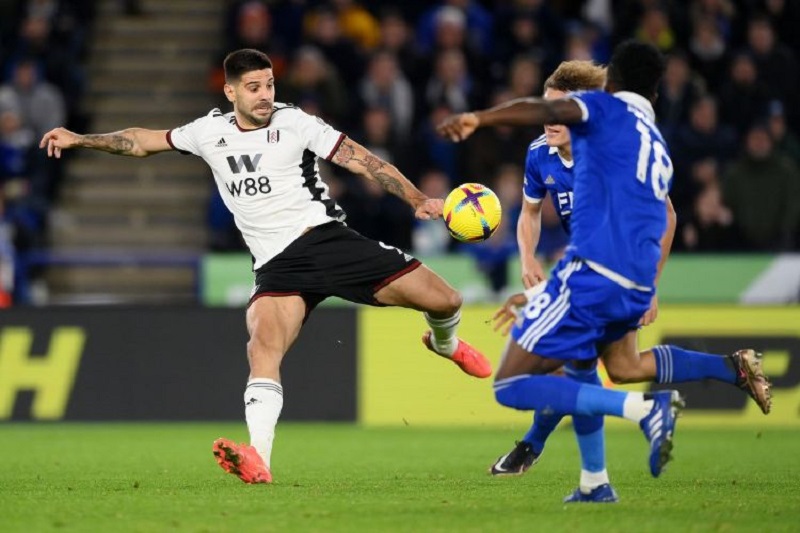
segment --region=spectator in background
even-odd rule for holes
[[[56,86],[42,79],[37,64],[28,60],[23,60],[13,66],[11,83],[0,86],[0,113],[10,111],[21,118],[20,130],[31,132],[35,138],[68,120],[66,106],[60,91]],[[61,166],[34,150],[29,170],[31,197],[43,217],[49,202],[55,199],[59,193],[62,175]]]
[[[323,6],[308,13],[303,21],[308,44],[314,45],[323,55],[343,80],[360,80],[364,73],[364,56],[353,42],[343,35],[338,16],[334,10]]]
[[[721,188],[717,182],[703,189],[695,200],[689,221],[682,226],[681,235],[684,249],[699,252],[713,252],[734,251],[742,248],[742,240],[733,222],[733,215],[730,209],[723,204]]]
[[[436,126],[446,117],[452,113],[452,109],[445,104],[435,106],[422,123],[414,138],[414,144],[412,149],[420,165],[438,168],[448,176],[451,185],[455,185],[463,181],[460,163],[460,151],[461,147],[459,144],[450,142],[444,139],[436,133]]]
[[[31,152],[34,146],[36,137],[34,132],[29,128],[25,128],[21,118],[16,109],[10,108],[0,112],[0,184],[6,186],[9,181],[20,179],[28,181],[31,158]]]
[[[699,98],[703,92],[703,87],[692,75],[686,56],[681,52],[674,52],[667,56],[665,74],[658,92],[658,98],[654,106],[660,128],[666,138],[672,138],[681,125],[688,121],[691,104]]]
[[[58,88],[66,105],[67,117],[73,124],[75,120],[84,120],[79,111],[79,105],[85,89],[84,71],[80,61],[85,51],[85,44],[88,38],[87,31],[81,17],[91,17],[94,12],[90,2],[44,1],[27,1],[22,8],[22,15],[11,61],[15,63],[31,60],[36,64],[41,79],[53,84]]]
[[[387,51],[382,51],[373,55],[369,62],[366,77],[361,81],[359,92],[362,102],[367,109],[377,107],[385,108],[391,115],[393,134],[398,138],[404,138],[410,134],[414,117],[414,97],[411,85],[403,75],[393,54]]]
[[[640,20],[638,28],[636,31],[636,38],[641,41],[652,44],[664,52],[670,51],[675,45],[676,40],[675,33],[671,27],[667,12],[659,7],[650,7],[645,10]]]
[[[39,137],[49,130],[65,123],[66,111],[63,98],[58,88],[42,79],[34,62],[27,60],[22,60],[12,68],[12,82],[0,86],[0,111],[16,110],[20,113],[24,127],[32,129],[35,137]]]
[[[793,105],[797,98],[798,65],[794,54],[787,46],[776,42],[773,28],[768,18],[760,16],[749,20],[747,36],[748,48],[756,63],[759,78],[767,85],[771,93],[771,97],[790,104],[787,113],[792,119],[792,123],[797,124],[795,116],[798,110]]]
[[[353,0],[331,0],[338,16],[339,24],[342,30],[343,35],[358,46],[361,51],[366,53],[376,48],[380,40],[380,25],[373,15],[357,2]]]
[[[428,257],[441,255],[450,251],[456,241],[452,238],[444,224],[428,224],[415,222],[412,233],[412,242],[414,254],[421,257]],[[431,198],[446,198],[452,188],[449,177],[438,169],[428,169],[420,175],[418,187],[422,193]]]
[[[529,55],[527,56],[519,56],[514,59],[511,65],[509,74],[508,85],[511,98],[517,98],[530,97],[537,94],[541,94],[542,77],[539,61],[534,57]]]
[[[297,105],[303,108],[306,112],[320,115],[324,120],[339,124],[345,123],[350,107],[347,91],[336,71],[329,65],[320,51],[314,47],[306,45],[298,49],[290,66],[286,80],[280,87],[280,94],[283,101]]]
[[[800,4],[795,0],[761,0],[758,4],[770,21],[779,40],[790,48],[796,51],[800,50],[800,34],[797,30],[797,21],[800,20]]]
[[[707,20],[715,24],[720,35],[727,43],[731,40],[734,32],[733,23],[736,13],[736,8],[730,0],[693,0],[689,8],[690,19],[693,21]]]
[[[791,249],[796,242],[800,225],[800,172],[793,162],[775,151],[773,143],[766,126],[758,124],[749,129],[746,137],[745,154],[736,160],[725,177],[723,189],[725,202],[730,208],[747,247],[752,250],[774,251]]]
[[[766,115],[769,93],[767,85],[759,79],[754,61],[750,54],[744,52],[735,55],[730,65],[730,76],[722,85],[719,90],[720,116],[722,121],[735,127],[739,138],[743,136],[752,124]]]
[[[793,132],[789,131],[784,111],[784,106],[780,101],[774,100],[768,105],[768,128],[774,143],[776,152],[788,157],[800,168],[800,138]]]
[[[714,21],[706,17],[695,21],[693,25],[693,31],[689,42],[690,60],[693,69],[705,80],[708,87],[712,92],[716,90],[725,78],[727,63],[727,48],[726,43],[719,31],[718,27]]]
[[[535,127],[513,127],[500,126],[489,128],[480,128],[463,144],[465,153],[466,165],[464,170],[466,179],[473,182],[486,183],[490,176],[493,176],[504,163],[523,164],[530,142],[542,134],[542,129]],[[491,105],[497,105],[510,100],[515,96],[508,90],[500,90],[494,94]],[[524,96],[533,96],[530,93]]]
[[[287,49],[281,37],[273,32],[273,18],[269,7],[264,0],[240,0],[230,4],[226,11],[225,17],[224,38],[225,44],[223,49],[214,59],[208,78],[209,91],[213,94],[219,108],[224,108],[227,104],[223,91],[225,79],[222,63],[225,57],[230,51],[245,48],[252,48],[268,54],[273,64],[275,75],[282,79],[285,75],[288,60]]]
[[[427,110],[441,105],[445,105],[455,112],[462,112],[471,108],[474,101],[475,84],[469,73],[463,54],[457,49],[451,49],[439,53],[436,58],[434,71],[425,88],[425,101]]]
[[[459,28],[448,28],[444,31],[456,29],[459,33],[463,33],[469,47],[477,51],[482,55],[491,55],[493,44],[494,18],[492,14],[474,0],[446,0],[439,5],[432,7],[419,18],[417,29],[417,40],[424,51],[432,51],[436,49],[441,37],[442,25],[453,22],[456,11],[461,15],[455,23]]]
[[[387,9],[381,17],[380,40],[379,45],[381,49],[394,55],[404,75],[415,86],[422,84],[426,78],[422,68],[425,63],[422,56],[416,48],[413,38],[413,32],[399,10],[395,9]]]
[[[675,173],[671,195],[673,202],[682,209],[690,209],[691,195],[691,187],[689,178],[692,166],[699,160],[710,158],[721,164],[733,155],[736,148],[737,137],[733,129],[725,125],[721,125],[718,120],[717,104],[712,96],[703,96],[694,103],[690,111],[690,122],[678,130],[677,134],[670,140],[672,157],[675,168]]]
[[[373,107],[366,110],[362,116],[362,124],[358,136],[358,141],[373,153],[385,160],[398,166],[402,166],[412,173],[417,171],[412,156],[408,155],[405,142],[407,138],[395,136],[392,115],[388,110],[382,107]]]
[[[470,73],[474,91],[476,92],[481,83],[489,80],[489,71],[487,57],[483,50],[467,39],[467,21],[463,11],[453,6],[444,6],[436,12],[436,22],[433,46],[430,50],[423,45],[423,49],[433,60],[435,70],[440,57],[449,52],[458,52],[465,64],[465,70]]]
[[[498,79],[507,79],[509,66],[515,57],[535,55],[549,62],[545,66],[549,71],[556,66],[561,54],[559,47],[561,41],[550,41],[540,25],[539,19],[531,12],[521,10],[510,13],[506,25],[498,35],[499,41],[493,67],[493,75]]]
[[[284,75],[287,65],[287,49],[280,36],[273,31],[273,18],[268,4],[262,0],[247,0],[234,3],[228,10],[227,14],[226,47],[225,54],[230,51],[245,48],[252,48],[268,54],[273,64],[275,75],[280,78]],[[219,85],[220,89],[224,82],[224,78]]]
[[[0,309],[10,307],[14,301],[13,295],[14,289],[14,283],[16,275],[16,252],[13,243],[13,227],[6,217],[3,192],[0,188]]]
[[[590,60],[600,64],[605,64],[609,62],[611,56],[612,48],[608,35],[600,26],[593,24],[574,24],[568,33],[565,48],[564,60]]]

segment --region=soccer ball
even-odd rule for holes
[[[451,191],[445,199],[443,213],[445,224],[452,236],[456,239],[463,242],[477,242],[486,240],[495,232],[501,220],[502,210],[499,199],[491,189],[480,184],[474,183],[467,183],[459,186]]]

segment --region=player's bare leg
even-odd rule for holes
[[[306,311],[305,301],[299,296],[272,297],[265,296],[255,300],[247,310],[247,325],[250,336],[247,349],[250,366],[250,376],[245,393],[245,413],[250,436],[250,445],[236,443],[222,438],[215,441],[213,449],[217,461],[224,470],[237,476],[246,483],[268,483],[272,481],[270,461],[275,429],[283,404],[283,393],[280,381],[280,367],[283,357],[298,336]]]
[[[429,350],[456,363],[464,372],[475,377],[484,378],[491,376],[492,371],[490,362],[477,350],[456,336],[456,330],[460,321],[462,300],[461,295],[443,279],[425,266],[422,265],[411,272],[393,281],[375,293],[376,300],[382,304],[410,308],[423,312],[430,329],[423,336],[422,341]]]
[[[616,383],[655,382],[662,383],[672,383],[710,379],[714,379],[736,386],[748,394],[758,405],[764,414],[768,414],[771,408],[770,383],[763,371],[762,354],[752,349],[743,349],[727,356],[720,356],[689,351],[675,346],[657,346],[652,349],[639,352],[637,348],[637,336],[635,331],[631,331],[622,338],[608,345],[602,353],[602,358],[611,379]]]

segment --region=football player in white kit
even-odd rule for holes
[[[242,49],[228,55],[224,63],[226,81],[224,91],[234,110],[225,114],[218,109],[182,127],[171,130],[127,129],[110,134],[80,135],[59,127],[43,135],[40,145],[51,156],[60,157],[63,150],[78,147],[96,149],[114,154],[143,157],[172,149],[202,157],[212,170],[216,184],[254,259],[255,285],[245,318],[250,338],[247,345],[250,373],[244,396],[246,419],[250,435],[250,446],[219,438],[212,447],[219,466],[248,483],[271,483],[270,460],[275,428],[283,405],[280,364],[312,309],[328,296],[337,296],[358,303],[379,306],[399,306],[422,311],[429,326],[422,339],[427,349],[456,363],[466,373],[482,379],[492,374],[490,362],[470,345],[455,336],[463,300],[458,292],[416,259],[398,249],[361,236],[343,223],[345,216],[320,178],[316,157],[322,157],[384,187],[411,205],[418,220],[439,219],[444,200],[427,198],[394,167],[321,120],[293,106],[275,102],[275,81],[269,56],[255,50]]]

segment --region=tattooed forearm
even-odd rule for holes
[[[378,173],[373,175],[386,191],[401,198],[407,198],[402,182],[394,177],[384,173]]]
[[[82,136],[81,143],[83,147],[100,150],[115,154],[126,155],[133,155],[134,141],[120,132],[119,133],[103,134],[98,135],[94,134],[86,135]]]
[[[369,152],[365,148],[347,138],[340,146],[333,158],[333,162],[357,174],[378,182],[386,191],[399,197],[414,206],[427,199],[412,183],[407,180],[397,168]]]

